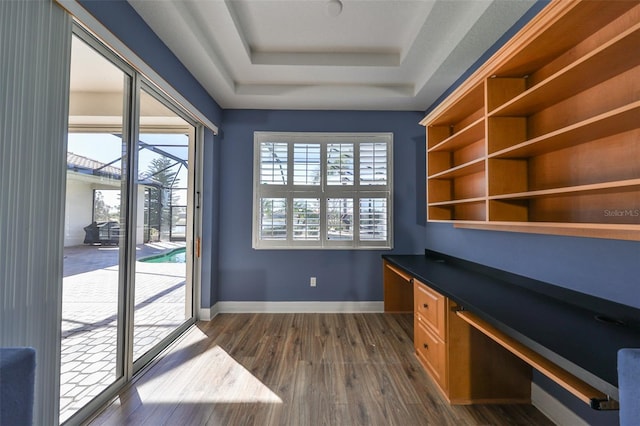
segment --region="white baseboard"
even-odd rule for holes
[[[552,421],[557,425],[564,426],[588,426],[588,423],[586,422],[580,417],[539,386],[532,382],[531,387],[531,400],[533,405]]]
[[[223,301],[215,304],[212,308],[208,310],[212,318],[218,313],[378,313],[384,311],[384,302],[380,301],[358,302],[341,301],[333,302],[275,302],[253,301],[247,302]]]
[[[219,313],[219,309],[217,305],[217,304],[210,308],[199,308],[197,316],[197,319],[201,321],[208,321],[212,319]]]

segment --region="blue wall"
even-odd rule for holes
[[[240,110],[225,110],[223,114],[223,134],[221,145],[220,231],[219,276],[217,299],[221,301],[382,301],[381,258],[382,250],[252,250],[253,131],[394,132],[394,213],[395,253],[424,253],[424,130],[418,123],[423,114],[419,112],[294,111]],[[314,289],[309,286],[309,276],[316,276],[319,284]]]
[[[221,109],[214,99],[212,99],[200,84],[187,69],[167,47],[130,5],[124,0],[77,0],[81,5],[108,29],[130,49],[192,104],[213,123],[219,126],[221,119]]]
[[[517,233],[456,229],[451,224],[429,223],[426,228],[425,247],[431,249],[533,278],[553,284],[635,307],[640,309],[640,290],[638,279],[640,275],[640,243],[633,241],[627,241]]]
[[[214,289],[217,288],[218,274],[219,242],[219,215],[218,202],[220,187],[220,145],[212,132],[206,130],[204,139],[203,154],[203,165],[202,176],[203,182],[201,198],[202,220],[201,251],[201,296],[200,307],[208,309],[218,301]]]

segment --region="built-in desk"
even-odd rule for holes
[[[448,302],[448,328],[456,325],[460,319],[544,373],[545,365],[540,366],[517,351],[528,351],[536,359],[546,362],[600,392],[605,399],[596,396],[590,403],[595,409],[613,408],[618,397],[617,380],[617,350],[628,347],[640,347],[640,310],[627,306],[467,261],[427,250],[425,255],[384,255],[385,281],[385,311],[410,311],[414,303],[410,289],[418,282],[446,298]],[[391,277],[399,271],[404,277]],[[546,374],[558,381],[553,375]]]

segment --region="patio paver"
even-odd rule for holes
[[[64,421],[94,398],[115,380],[117,334],[118,264],[118,247],[84,246],[64,248],[63,310],[62,317],[60,421]],[[185,279],[186,265],[182,263],[150,263],[136,262],[134,346],[134,360],[142,355],[185,320]],[[137,246],[137,258],[159,254],[178,247],[184,247],[184,243],[156,243]]]

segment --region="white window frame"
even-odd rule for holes
[[[387,250],[393,248],[393,133],[339,133],[317,132],[259,132],[254,132],[254,151],[252,248],[257,249],[310,249]],[[321,181],[319,185],[293,185],[293,147],[295,143],[319,143],[321,147]],[[387,147],[387,185],[360,185],[360,158],[359,143],[385,143]],[[327,175],[326,171],[327,155],[326,145],[333,143],[347,143],[354,144],[354,172],[353,185],[327,185]],[[307,198],[320,199],[320,240],[294,240],[293,235],[293,198]],[[386,199],[387,217],[387,240],[360,240],[360,199],[381,198]],[[288,148],[287,163],[287,185],[260,184],[261,162],[261,145],[265,142],[286,143]],[[349,240],[331,240],[327,233],[327,200],[333,198],[353,198],[353,221],[352,225],[353,238]],[[260,239],[261,215],[261,198],[283,198],[287,199],[286,218],[286,239]]]

